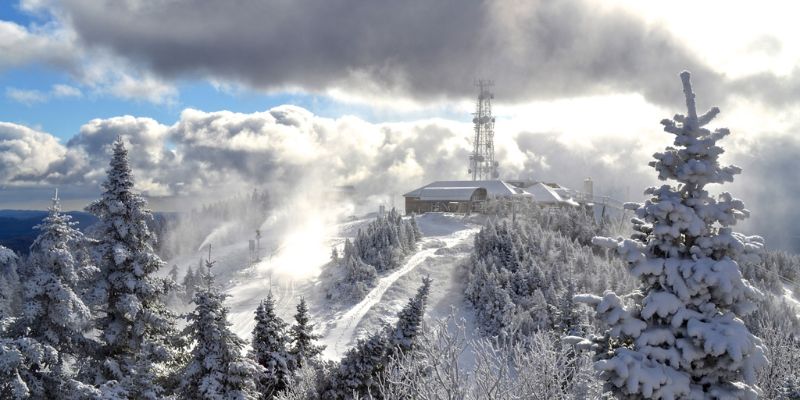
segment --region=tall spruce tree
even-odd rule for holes
[[[32,245],[30,255],[21,272],[23,305],[21,317],[17,320],[16,335],[27,337],[56,350],[57,358],[55,365],[39,365],[44,387],[51,393],[64,393],[63,385],[71,378],[65,368],[65,363],[85,359],[95,351],[96,345],[88,333],[93,327],[91,310],[84,301],[84,295],[80,287],[81,281],[94,279],[98,271],[86,256],[86,238],[74,228],[69,215],[61,213],[57,192],[48,215],[38,227],[41,232]]]
[[[322,352],[326,347],[322,345],[316,345],[314,342],[322,336],[313,333],[314,325],[310,323],[310,319],[305,299],[302,297],[296,308],[297,312],[294,317],[296,323],[291,327],[290,334],[292,345],[290,352],[293,358],[294,368],[299,368],[306,364],[306,362],[315,360]]]
[[[175,328],[175,316],[166,308],[161,299],[170,288],[170,281],[154,275],[165,264],[153,251],[154,236],[146,224],[153,219],[144,199],[134,192],[134,181],[128,159],[128,153],[120,137],[113,144],[113,153],[100,199],[93,202],[86,209],[99,218],[94,256],[100,270],[97,291],[102,293],[103,301],[101,316],[97,322],[102,349],[98,363],[85,371],[96,382],[114,388],[132,398],[153,399],[161,396],[181,347]]]
[[[266,299],[261,302],[257,308],[255,318],[256,324],[253,331],[252,348],[252,357],[264,370],[264,376],[259,382],[259,390],[265,398],[271,399],[277,394],[285,390],[289,384],[292,375],[291,366],[291,357],[288,350],[289,338],[286,331],[287,325],[282,319],[275,314],[275,305],[271,290]]]
[[[714,198],[705,189],[705,185],[729,182],[742,170],[734,166],[721,166],[717,158],[724,152],[716,143],[730,133],[727,129],[717,129],[712,132],[704,127],[720,112],[716,107],[698,117],[688,71],[681,74],[688,114],[661,121],[665,131],[675,135],[674,146],[654,155],[655,161],[650,163],[661,180],[673,180],[678,184],[649,188],[644,193],[651,197],[643,204],[625,205],[636,213],[633,223],[635,232],[631,239],[594,238],[593,243],[616,251],[629,265],[631,273],[641,281],[641,290],[623,298],[608,290],[603,296],[579,295],[576,299],[594,306],[598,317],[608,328],[604,335],[587,340],[569,339],[581,347],[593,348],[597,353],[595,366],[606,386],[620,398],[685,399],[753,399],[757,397],[756,370],[766,361],[761,340],[750,333],[740,317],[754,310],[752,300],[758,293],[741,275],[738,263],[758,262],[764,240],[735,233],[730,227],[749,215],[742,202],[725,192]]]
[[[198,290],[193,300],[196,305],[195,310],[187,316],[188,325],[184,331],[195,343],[189,364],[182,371],[178,394],[183,399],[232,400],[246,400],[259,398],[256,381],[263,373],[263,368],[253,361],[241,355],[245,342],[230,330],[231,323],[227,319],[228,309],[222,304],[227,296],[215,287],[213,277],[210,270],[212,265],[210,259],[207,263],[208,272],[202,275],[205,285]]]

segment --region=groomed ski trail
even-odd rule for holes
[[[448,237],[425,237],[417,244],[422,249],[408,258],[401,268],[380,279],[375,287],[366,295],[364,299],[336,320],[335,325],[325,336],[334,340],[333,345],[327,348],[323,356],[328,359],[336,359],[341,357],[355,339],[355,332],[358,325],[363,318],[372,307],[379,303],[385,293],[398,279],[414,269],[430,257],[436,257],[436,251],[442,248],[450,247],[470,237],[476,233],[478,229],[464,229],[456,232]],[[444,242],[444,246],[438,246],[426,249],[426,245],[436,241]]]

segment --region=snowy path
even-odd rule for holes
[[[380,302],[385,292],[400,278],[417,267],[430,257],[434,257],[437,250],[444,247],[450,247],[472,236],[477,230],[471,229],[458,231],[447,237],[438,237],[424,238],[420,243],[421,250],[408,258],[401,268],[380,279],[375,287],[367,294],[363,300],[337,319],[333,328],[327,332],[326,337],[328,344],[324,356],[329,359],[339,359],[356,338],[356,329],[359,323],[373,306]],[[445,245],[432,248],[425,247],[437,241]]]

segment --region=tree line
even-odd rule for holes
[[[185,316],[186,328],[178,329],[178,317],[163,304],[167,293],[176,289],[175,279],[158,277],[155,273],[165,265],[153,250],[154,236],[147,224],[153,218],[143,198],[134,192],[134,183],[124,142],[118,138],[113,145],[113,153],[101,197],[86,208],[100,220],[88,237],[74,227],[69,215],[62,213],[56,197],[27,258],[21,259],[7,249],[0,250],[0,399],[270,399],[288,395],[299,375],[313,370],[320,378],[313,394],[325,399],[344,399],[370,392],[371,382],[382,374],[381,360],[411,349],[419,333],[430,281],[425,281],[419,292],[400,313],[398,321],[352,348],[340,363],[323,361],[320,356],[324,348],[318,341],[305,301],[301,298],[291,327],[276,316],[271,292],[256,309],[250,351],[245,354],[246,342],[231,332],[224,295],[214,282],[212,259],[192,275],[194,309]]]

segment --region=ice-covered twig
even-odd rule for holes
[[[696,127],[697,119],[698,121],[695,102],[695,94],[693,93],[690,78],[692,74],[688,71],[683,71],[680,75],[682,81],[683,87],[683,91],[685,95],[688,114],[685,123]]]

